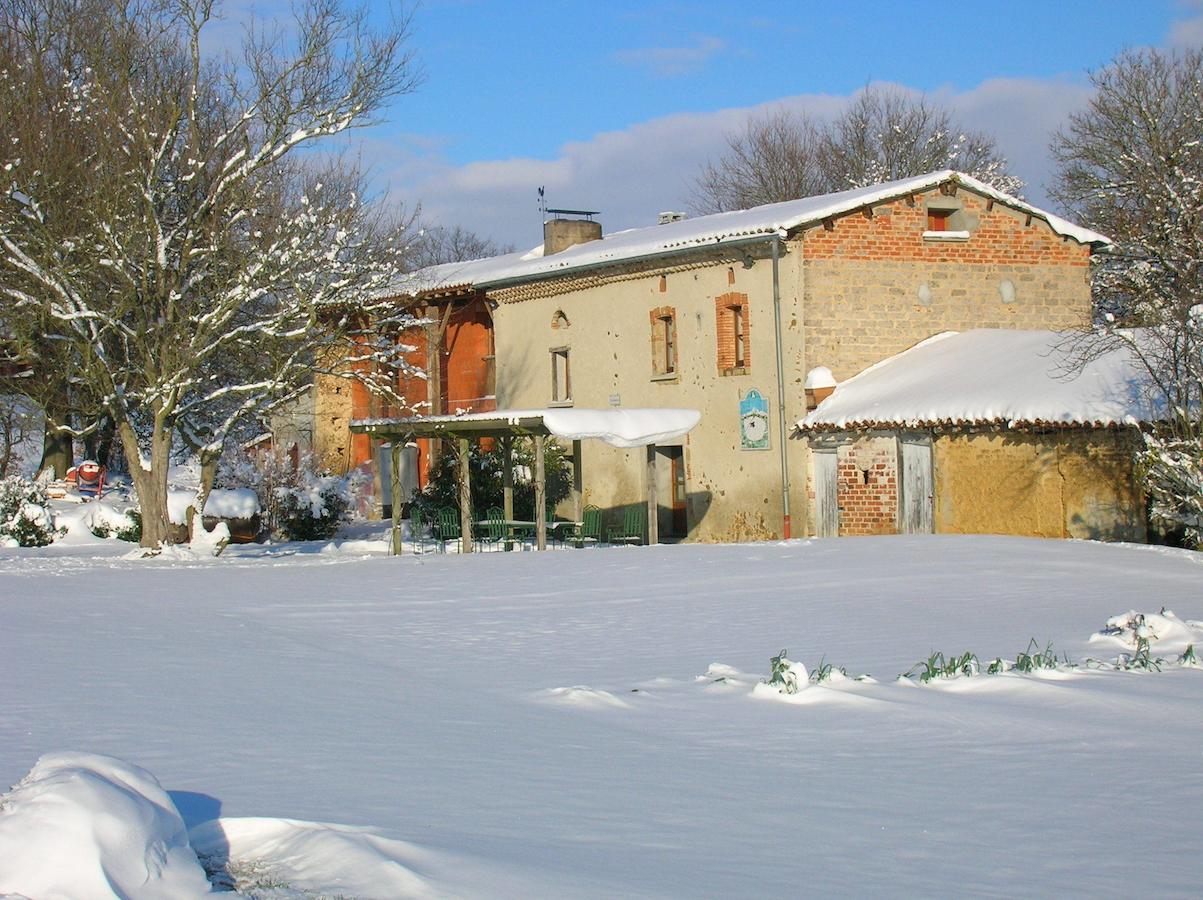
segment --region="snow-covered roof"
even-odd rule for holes
[[[423,269],[402,278],[394,288],[397,294],[414,294],[427,291],[492,286],[502,282],[549,277],[563,273],[702,248],[728,245],[790,232],[798,228],[902,196],[925,191],[951,180],[974,192],[1046,221],[1055,233],[1085,244],[1105,246],[1111,243],[1105,236],[1074,224],[995,189],[968,175],[950,169],[866,187],[759,206],[751,209],[714,214],[612,233],[600,239],[577,245],[545,257],[541,246],[532,250],[466,262],[444,264]]]
[[[406,418],[383,418],[355,420],[351,423],[353,430],[401,433],[409,426],[418,426],[425,430],[431,429],[453,433],[459,428],[465,431],[484,431],[494,428],[532,429],[568,440],[598,439],[613,446],[627,448],[660,443],[684,436],[699,423],[701,415],[698,410],[675,408],[617,408],[595,409],[572,408],[529,409]]]
[[[1064,332],[984,329],[937,335],[846,380],[796,426],[803,431],[836,430],[889,426],[913,427],[951,425],[1002,424],[1101,426],[1128,425],[1161,419],[1145,368],[1127,347],[1119,346],[1084,354],[1078,337]]]

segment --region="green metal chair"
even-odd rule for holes
[[[462,535],[459,509],[444,507],[438,511],[436,524],[434,524],[435,536],[440,543],[442,552],[446,552],[447,541],[460,540]]]
[[[610,532],[607,536],[609,543],[646,544],[646,518],[647,510],[644,504],[633,504],[624,508],[623,523],[615,530]]]
[[[487,510],[477,542],[482,548],[489,545],[496,546],[505,544],[510,539],[504,513],[501,508],[493,507]]]
[[[414,546],[414,553],[420,553],[428,541],[433,539],[430,528],[418,506],[412,505],[410,509],[409,522],[409,529],[410,539]]]
[[[579,549],[589,544],[600,546],[603,541],[602,528],[602,512],[596,505],[585,506],[582,512],[582,522],[574,528],[569,538],[575,545]]]

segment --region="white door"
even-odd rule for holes
[[[813,450],[816,506],[816,534],[821,537],[838,536],[839,524],[837,469],[837,453],[834,447]]]
[[[901,440],[901,495],[899,501],[899,532],[904,534],[923,533],[933,533],[933,489],[931,440],[926,436],[904,436]]]

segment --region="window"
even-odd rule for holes
[[[720,373],[726,375],[745,374],[750,366],[750,307],[747,295],[733,292],[716,297],[717,362]]]
[[[569,359],[569,348],[563,347],[551,349],[552,371],[552,403],[561,404],[571,404],[572,398]]]
[[[744,310],[742,306],[734,306],[730,308],[732,316],[732,325],[734,340],[734,367],[739,368],[744,368],[746,364],[746,334],[744,324]]]
[[[932,209],[928,208],[928,219],[927,230],[930,232],[942,232],[951,230],[950,225],[950,221],[953,211],[950,209]]]
[[[923,234],[923,240],[945,242],[967,241],[970,237],[971,231],[977,227],[977,219],[967,214],[964,209],[953,206],[942,205],[934,207],[927,207],[926,212],[927,227]],[[948,203],[946,197],[942,202]]]
[[[677,352],[676,319],[675,310],[671,307],[660,307],[650,312],[653,378],[668,378],[676,376],[678,367]]]

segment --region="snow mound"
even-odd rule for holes
[[[0,800],[0,895],[14,894],[44,900],[68,900],[113,896],[143,900],[175,900],[211,894],[211,887],[191,847],[183,821],[173,803],[153,775],[139,767],[104,755],[67,752],[43,755],[26,777]]]
[[[253,818],[222,818],[198,824],[189,833],[193,845],[212,870],[224,868],[235,882],[249,881],[242,889],[253,888],[255,880],[274,885],[285,884],[300,895],[421,898],[445,895],[434,890],[413,868],[431,862],[430,854],[407,843],[382,837],[367,828],[283,819]]]
[[[249,519],[260,512],[260,504],[256,492],[249,488],[239,488],[235,489],[215,489],[211,491],[206,501],[204,512],[206,516],[235,519]]]
[[[1127,648],[1136,648],[1138,637],[1147,640],[1152,649],[1162,652],[1183,652],[1188,644],[1203,642],[1203,622],[1181,619],[1170,610],[1162,609],[1159,613],[1141,612],[1133,609],[1109,618],[1105,628],[1090,637],[1090,643],[1107,642]]]
[[[537,697],[543,701],[561,705],[585,708],[628,708],[629,704],[610,692],[585,686],[573,686],[548,689],[539,693]]]

